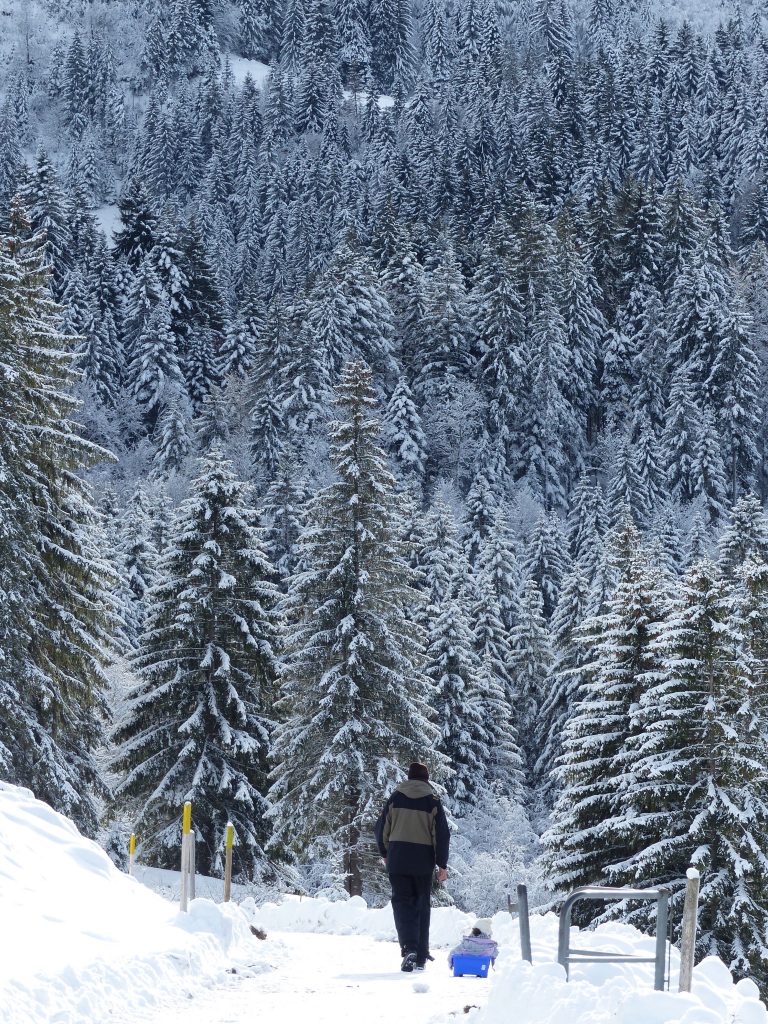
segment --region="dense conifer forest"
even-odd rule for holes
[[[175,867],[181,802],[194,801],[199,870],[221,872],[225,822],[236,823],[236,873],[256,886],[382,897],[371,822],[409,759],[425,758],[444,795],[454,828],[452,897],[482,914],[502,907],[508,887],[526,879],[539,906],[580,884],[672,884],[675,928],[686,867],[702,870],[700,954],[716,952],[737,972],[768,984],[768,449],[768,10],[763,3],[677,4],[584,0],[1,0],[0,46],[0,777],[28,786],[122,858],[128,831],[136,831],[145,861]],[[615,912],[652,928],[644,910],[621,905]]]

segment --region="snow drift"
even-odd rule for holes
[[[397,941],[391,905],[376,909],[369,909],[364,899],[356,897],[340,901],[330,901],[324,898],[308,898],[286,895],[280,904],[268,903],[259,906],[249,897],[239,905],[252,922],[269,932],[310,932],[340,935],[363,935],[383,941]],[[474,916],[462,912],[456,908],[441,908],[432,910],[430,936],[431,944],[434,948],[453,946],[462,934],[472,927]]]
[[[8,1024],[89,1024],[118,1014],[125,1015],[163,1005],[218,980],[233,960],[253,964],[260,952],[243,915],[234,905],[218,906],[205,899],[195,900],[186,916],[179,914],[174,906],[116,869],[102,849],[80,835],[74,825],[24,789],[0,783],[0,905],[2,909],[3,951],[0,961],[0,1022]]]
[[[494,931],[503,949],[486,1006],[476,1015],[472,1024],[509,1024],[509,1006],[521,1007],[516,1024],[667,1024],[768,1024],[768,1012],[760,1000],[757,987],[750,979],[735,983],[727,967],[717,957],[709,957],[694,969],[692,994],[678,994],[679,952],[673,946],[670,958],[670,992],[653,992],[653,965],[592,964],[571,968],[571,981],[566,983],[564,970],[555,961],[558,924],[555,914],[531,918],[533,966],[521,961],[516,922],[498,913],[494,918]],[[578,929],[573,929],[571,946],[653,957],[656,940],[627,925],[613,922],[581,935],[577,942]]]

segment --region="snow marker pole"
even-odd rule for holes
[[[129,840],[129,875],[133,875],[133,865],[135,852],[136,842],[136,837],[134,833],[131,833]]]
[[[189,837],[188,863],[189,877],[189,899],[193,901],[196,897],[196,832],[192,830]]]
[[[182,822],[181,865],[181,877],[180,912],[187,912],[188,905],[189,850],[191,834],[191,823],[192,805],[190,801],[184,803]]]
[[[679,979],[679,992],[690,992],[691,990],[696,940],[698,900],[700,881],[700,872],[691,866],[687,872],[687,880],[681,934],[680,972]]]
[[[224,898],[224,902],[229,902],[231,898],[232,855],[233,849],[234,828],[232,823],[228,822],[226,827],[225,850]]]

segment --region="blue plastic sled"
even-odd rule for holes
[[[453,977],[460,977],[466,975],[475,975],[482,978],[487,978],[491,962],[491,957],[487,956],[465,955],[457,955],[453,957]]]

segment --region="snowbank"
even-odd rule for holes
[[[0,899],[3,939],[0,961],[0,1020],[5,1024],[72,1024],[102,1020],[115,1013],[134,1013],[177,1001],[180,996],[218,982],[233,962],[252,965],[258,971],[259,943],[251,936],[245,916],[234,905],[218,906],[206,899],[195,900],[188,915],[116,869],[99,846],[83,838],[72,823],[26,790],[0,783]]]
[[[378,909],[368,909],[365,900],[357,896],[345,901],[332,901],[322,898],[305,898],[287,895],[280,904],[268,903],[258,906],[251,897],[243,901],[240,907],[254,923],[267,931],[308,932],[342,935],[363,935],[383,941],[396,941],[396,935],[391,905]],[[464,931],[470,929],[475,918],[454,908],[439,908],[432,911],[430,938],[433,947],[453,946]]]
[[[572,981],[566,982],[563,969],[556,962],[558,919],[552,914],[531,917],[533,967],[521,961],[517,921],[504,912],[493,917],[493,932],[500,944],[500,956],[491,983],[487,1005],[471,1017],[472,1024],[540,1024],[751,1024],[768,1024],[768,1013],[752,980],[735,983],[728,969],[720,960],[712,956],[695,968],[692,994],[677,994],[679,954],[673,947],[670,960],[671,992],[653,992],[653,965],[593,964],[571,969]],[[249,898],[240,905],[253,921],[272,931],[366,935],[374,939],[395,940],[391,907],[369,910],[359,896],[343,902],[287,897],[279,905],[271,903],[258,906]],[[627,925],[615,922],[582,935],[574,928],[571,946],[653,957],[656,940]],[[432,911],[431,943],[437,962],[432,970],[444,970],[442,949],[452,946],[473,925],[474,917],[452,908],[439,908]]]
[[[134,867],[133,876],[145,886],[172,903],[179,903],[181,888],[181,871],[156,868],[136,863]],[[195,890],[197,898],[203,898],[219,904],[223,898],[223,879],[202,875],[197,873],[195,877]],[[253,887],[232,882],[231,899],[238,904],[253,892]]]
[[[494,916],[494,933],[501,944],[501,953],[486,1006],[475,1015],[472,1024],[508,1024],[510,1005],[521,1008],[515,1024],[609,1024],[768,1024],[768,1012],[759,999],[758,987],[750,980],[735,983],[727,967],[717,958],[709,957],[694,969],[692,994],[678,994],[679,956],[677,948],[671,949],[670,992],[653,992],[653,965],[590,964],[571,969],[571,981],[566,983],[564,970],[554,961],[557,948],[557,917],[551,914],[531,919],[533,967],[521,961],[516,923],[507,914]],[[617,923],[598,927],[592,932],[572,931],[571,946],[652,957],[656,941],[630,926]]]
[[[553,962],[533,965],[506,960],[493,981],[487,1005],[472,1018],[472,1024],[509,1024],[511,1006],[516,1007],[515,1024],[609,1024],[752,1024],[764,1024],[768,1019],[765,1007],[758,999],[756,986],[750,981],[742,981],[735,985],[726,967],[718,958],[708,958],[696,970],[693,994],[652,991],[650,985],[643,987],[627,983],[625,978],[614,977],[597,986],[582,979],[566,983],[563,969]]]

